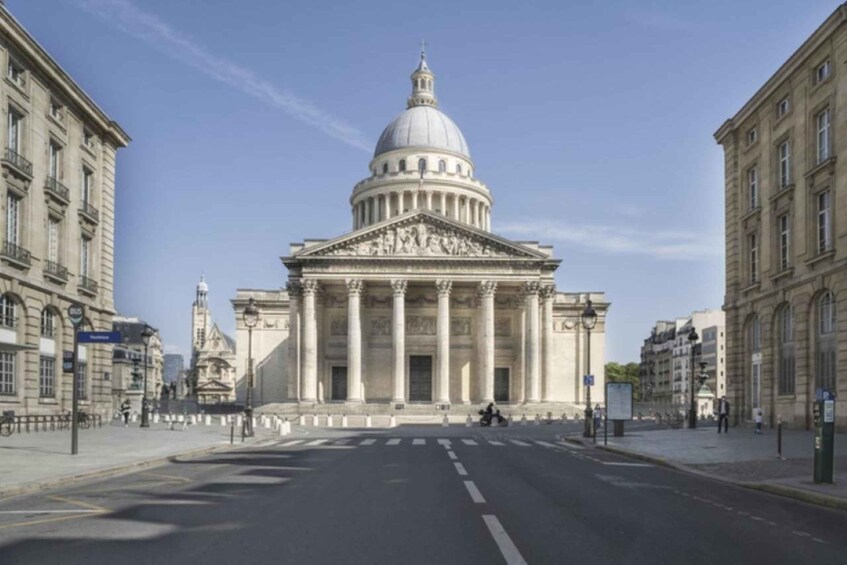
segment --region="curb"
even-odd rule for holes
[[[87,481],[108,478],[157,467],[170,463],[182,458],[194,458],[213,453],[232,451],[249,447],[260,447],[278,442],[279,438],[268,438],[251,443],[226,445],[214,445],[146,460],[138,461],[112,467],[96,469],[74,475],[66,476],[5,488],[0,488],[0,501],[4,501],[21,496],[34,494],[41,491]]]
[[[847,510],[847,499],[833,497],[811,491],[788,486],[780,484],[760,483],[734,483],[753,490],[757,490],[785,497],[791,498],[812,504],[843,510]]]

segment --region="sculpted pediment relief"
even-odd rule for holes
[[[517,245],[511,245],[497,238],[477,233],[467,229],[456,223],[425,212],[421,212],[410,217],[402,218],[372,230],[367,230],[360,234],[353,234],[305,251],[301,256],[391,257],[425,257],[518,258],[539,259],[541,255]]]

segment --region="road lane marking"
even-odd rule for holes
[[[527,565],[520,553],[495,515],[482,515],[483,519],[502,554],[506,561],[507,565]]]
[[[638,467],[653,467],[653,464],[644,463],[640,463],[618,462],[605,462],[597,460],[600,462],[604,464],[604,465],[615,466]]]
[[[535,443],[542,446],[549,447],[557,448],[558,446],[552,443],[551,443],[544,441],[538,441],[538,439]]]
[[[424,445],[426,444],[426,440],[424,439],[413,439],[412,445],[416,446],[420,445]]]
[[[530,447],[530,444],[519,440],[509,440],[512,441],[510,442],[519,446],[526,447]]]
[[[311,441],[305,444],[305,446],[318,446],[329,441],[326,439],[319,439]]]
[[[498,446],[504,446],[504,443],[500,442],[501,441],[489,440],[489,444],[491,445]]]
[[[155,473],[143,473],[144,476],[148,476],[150,477],[168,479],[177,482],[192,482],[192,480],[188,478],[180,476],[163,474]]]
[[[343,438],[345,439],[340,439],[334,442],[333,445],[345,445],[351,441],[351,439],[349,438]]]
[[[474,503],[481,504],[485,504],[485,500],[481,493],[473,481],[464,481],[464,484],[468,491]]]
[[[567,448],[579,450],[584,450],[585,448],[584,446],[576,444],[570,442],[560,441],[559,444]]]
[[[456,462],[454,465],[457,471],[460,476],[467,476],[468,474],[464,467],[461,463]]]
[[[450,459],[452,460],[456,460],[458,459],[456,455],[453,451],[447,451],[447,453]]]
[[[439,444],[449,448],[452,442],[448,439],[438,439],[437,442]]]
[[[8,529],[12,528],[30,526],[48,523],[84,518],[95,514],[97,513],[83,513],[81,512],[73,515],[64,515],[23,522],[19,522],[6,524],[0,524],[0,530]]]
[[[386,445],[393,446],[400,444],[401,440],[402,439],[398,439],[394,438],[396,439],[389,439],[386,443]]]
[[[473,446],[477,446],[478,444],[475,440],[471,439],[462,439],[462,442],[466,445]]]
[[[373,445],[378,440],[371,438],[369,439],[365,439],[359,444],[364,446],[367,445]]]
[[[51,500],[52,500],[69,504],[81,507],[86,509],[91,510],[97,511],[103,513],[110,512],[110,510],[104,507],[91,503],[68,498],[56,495],[49,496],[44,497]]]
[[[67,509],[65,510],[22,510],[4,511],[0,511],[0,514],[4,515],[9,514],[25,514],[29,515],[36,514],[78,514],[99,513],[103,513],[97,510],[79,509]]]
[[[288,447],[297,445],[305,441],[306,440],[294,440],[282,444],[282,447]]]

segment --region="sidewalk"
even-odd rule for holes
[[[739,427],[730,429],[728,434],[717,434],[714,427],[693,430],[683,429],[671,430],[637,431],[620,438],[608,437],[608,449],[713,478],[798,498],[810,502],[847,509],[847,434],[835,434],[834,484],[814,484],[813,479],[814,435],[812,431],[796,430],[783,430],[782,447],[782,460],[777,457],[777,430],[768,429],[761,435],[755,435],[751,428]],[[598,437],[598,447],[603,448],[602,439]]]
[[[71,456],[71,430],[15,433],[8,437],[0,437],[0,499],[80,480],[110,475],[159,464],[176,455],[198,454],[229,446],[230,427],[194,425],[184,429],[169,430],[167,424],[154,424],[143,430],[136,422],[128,427],[114,423],[98,428],[79,430],[78,455]],[[237,432],[234,446],[253,444],[279,437],[270,430],[257,427],[255,437],[243,445]]]

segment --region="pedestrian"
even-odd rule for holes
[[[755,429],[754,433],[760,435],[762,434],[762,423],[763,419],[762,410],[758,408],[755,418]]]
[[[724,433],[728,433],[728,423],[730,412],[730,404],[727,400],[725,396],[722,396],[719,402],[718,409],[718,433],[721,433],[721,426],[723,425],[724,429]]]
[[[125,427],[127,427],[131,410],[131,404],[128,398],[125,398],[121,405],[120,409],[123,416],[124,422]]]
[[[602,409],[598,402],[595,407],[594,412],[594,430],[595,436],[599,427],[600,429],[602,418]]]

